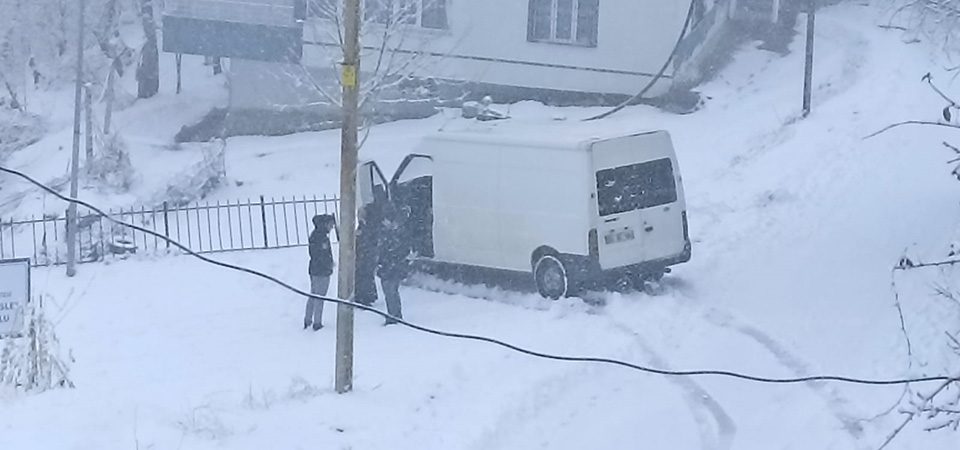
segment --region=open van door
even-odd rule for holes
[[[361,163],[358,168],[357,181],[358,208],[374,203],[380,203],[388,201],[389,197],[386,178],[383,176],[382,172],[374,161]]]
[[[433,161],[430,156],[415,154],[411,154],[405,158],[391,180],[389,188],[391,200],[395,206],[404,210],[407,214],[405,227],[411,241],[411,247],[418,256],[430,258],[434,257],[433,232]]]

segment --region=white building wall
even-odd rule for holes
[[[614,93],[631,95],[637,92],[663,65],[678,37],[689,6],[688,0],[604,0],[600,2],[598,42],[596,47],[534,42],[527,42],[528,2],[523,0],[448,0],[449,30],[430,30],[411,27],[394,31],[402,49],[448,56],[418,57],[416,75],[487,83],[582,92]],[[304,32],[307,43],[332,43],[329,32],[332,24],[325,20],[311,20]],[[336,60],[335,49],[309,44],[305,48],[304,62],[309,65],[329,65],[331,59]],[[364,34],[364,46],[378,46],[383,28],[370,25]],[[368,55],[363,67],[374,66],[374,55]],[[659,91],[666,89],[669,83],[663,83]]]
[[[390,47],[398,46],[405,52],[395,55],[386,55],[387,64],[418,76],[488,84],[565,91],[608,94],[633,95],[646,85],[665,62],[679,37],[690,4],[688,0],[600,0],[597,47],[534,42],[527,41],[528,0],[447,0],[448,30],[432,30],[409,26],[393,30]],[[336,28],[332,22],[324,19],[308,19],[304,25],[305,44],[303,62],[315,75],[304,78],[302,67],[249,61],[231,61],[231,110],[267,110],[286,113],[305,109],[319,114],[327,100],[311,86],[317,81],[336,94],[337,89],[335,77],[342,57],[336,42]],[[370,80],[369,71],[377,64],[379,46],[384,30],[379,24],[365,24],[362,41],[365,48],[362,66],[363,78]],[[666,75],[647,95],[654,96],[665,93],[671,86],[673,71],[672,65]]]

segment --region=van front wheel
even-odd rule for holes
[[[543,255],[536,263],[534,269],[534,277],[540,295],[546,298],[556,300],[566,295],[569,288],[569,281],[566,269],[564,265],[556,256],[550,255]]]

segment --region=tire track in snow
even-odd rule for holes
[[[590,367],[548,378],[523,400],[502,414],[496,425],[481,438],[473,448],[486,449],[502,447],[512,430],[517,430],[552,406],[558,404],[579,384],[596,381],[597,368]],[[705,450],[731,450],[737,431],[736,423],[721,405],[701,386],[692,379],[684,377],[671,377],[667,379],[680,389],[697,424],[699,436]],[[796,376],[811,376],[810,366],[774,338],[760,329],[746,323],[719,309],[695,307],[695,315],[699,315],[708,324],[746,336],[765,350],[782,366]],[[548,311],[557,306],[555,302],[539,302],[520,292],[502,299],[498,291],[485,287],[447,283],[433,284],[429,290],[450,295],[460,295],[526,309]],[[859,419],[845,412],[849,403],[834,389],[824,383],[810,382],[806,386],[826,403],[830,413],[860,448],[864,430]],[[640,334],[625,323],[612,319],[610,324],[623,333],[629,335],[645,358],[652,365],[668,370],[672,367]],[[680,280],[664,286],[685,296],[690,287]],[[588,314],[602,314],[603,307],[589,307],[582,311],[565,304],[573,312]],[[664,283],[671,283],[665,278]]]
[[[701,386],[690,377],[669,377],[668,381],[677,386],[684,394],[689,409],[697,424],[703,450],[731,450],[737,430],[735,422],[719,403]],[[619,330],[632,336],[649,363],[661,369],[670,370],[672,366],[643,339],[639,333],[622,323],[614,320],[613,325]]]
[[[703,310],[703,316],[706,321],[718,327],[731,330],[747,337],[757,343],[771,355],[784,367],[797,377],[809,376],[813,375],[808,364],[782,344],[771,336],[758,328],[740,321],[731,314],[715,308]],[[860,448],[865,448],[861,439],[864,433],[861,420],[847,413],[849,402],[833,388],[822,382],[807,382],[806,386],[826,403],[829,411],[839,422],[846,433],[850,435]]]
[[[599,385],[615,386],[615,383],[602,383],[602,379],[618,374],[618,368],[599,366],[585,366],[576,370],[569,370],[548,378],[526,394],[521,401],[502,411],[494,424],[468,448],[479,450],[510,448],[514,438],[519,435],[545,412],[551,411],[556,412],[556,408],[585,389],[592,389]],[[667,380],[679,388],[679,393],[684,400],[697,429],[702,450],[731,450],[736,433],[736,425],[730,416],[716,400],[692,379],[680,377],[673,377]],[[667,363],[638,333],[621,324],[615,324],[615,329],[628,336],[631,343],[616,353],[618,358],[627,359],[641,354],[651,363],[667,369]],[[617,391],[603,390],[604,398],[615,397],[619,403],[621,394]],[[575,404],[579,412],[582,404]]]
[[[502,411],[492,426],[477,439],[469,448],[477,450],[487,450],[505,447],[509,442],[510,437],[519,431],[527,424],[538,417],[545,411],[560,403],[566,396],[570,395],[575,387],[596,380],[595,374],[598,368],[586,366],[577,370],[569,370],[547,378],[530,391],[519,401]]]
[[[688,377],[670,377],[670,381],[679,386],[687,395],[693,413],[700,427],[701,440],[714,446],[708,448],[730,449],[736,433],[736,424],[719,403],[715,400],[698,384]],[[693,316],[699,315],[703,321],[722,330],[727,330],[746,337],[756,343],[794,376],[801,377],[813,375],[809,364],[767,333],[738,319],[731,314],[716,308],[690,307]],[[849,402],[834,388],[823,382],[809,382],[804,385],[826,404],[827,410],[841,426],[845,433],[849,435],[856,448],[864,450],[869,449],[863,441],[864,431],[862,426],[863,420],[847,413]],[[639,332],[615,318],[611,318],[611,325],[617,329],[634,337],[650,363],[660,368],[671,370],[671,365],[645,342]],[[705,417],[708,412],[717,428],[711,429],[710,417]]]

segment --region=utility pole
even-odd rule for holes
[[[176,94],[180,94],[182,91],[182,54],[177,53],[175,57],[177,78],[176,85]]]
[[[816,0],[808,0],[806,35],[806,47],[805,68],[803,98],[803,110],[802,115],[805,119],[811,111],[812,83],[814,58],[814,36],[815,28]]]
[[[343,104],[342,111],[342,126],[340,215],[338,293],[340,299],[352,301],[354,297],[356,248],[355,241],[356,219],[356,182],[358,158],[359,88],[358,82],[360,59],[359,35],[360,21],[360,0],[345,0],[344,21],[345,26],[342,71]],[[338,307],[337,322],[336,363],[335,388],[338,393],[346,393],[352,390],[353,379],[354,310],[350,305],[340,304]]]
[[[75,98],[74,125],[70,187],[70,195],[72,199],[78,197],[78,185],[81,127],[81,117],[83,82],[84,26],[84,20],[86,0],[79,0],[78,35]],[[67,210],[66,230],[67,234],[67,276],[72,277],[76,275],[77,232],[77,208],[75,203],[70,203]]]

